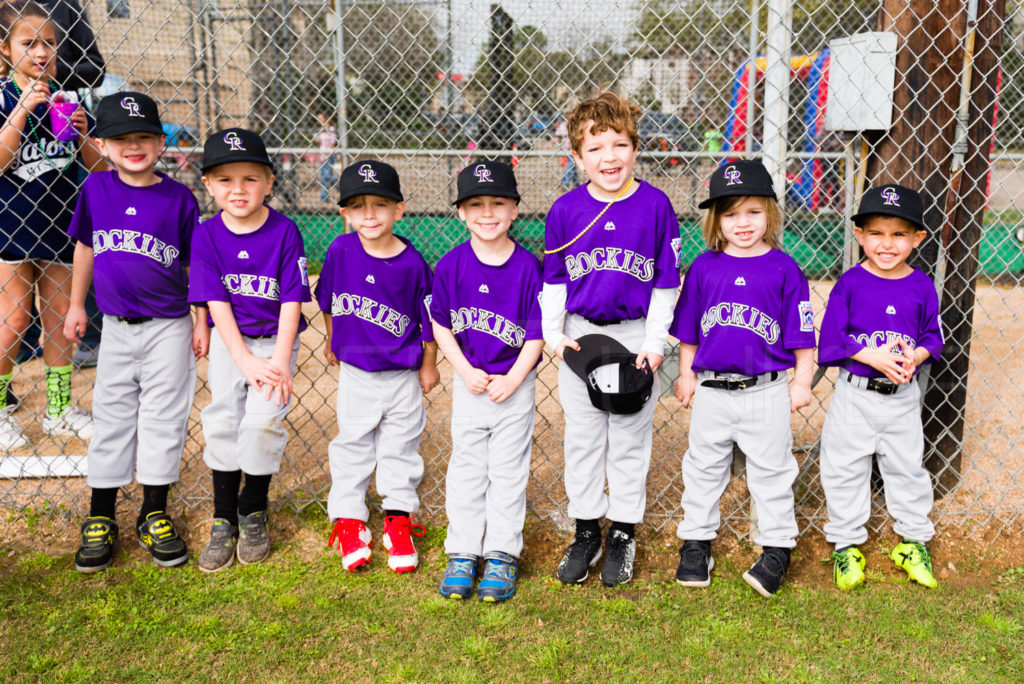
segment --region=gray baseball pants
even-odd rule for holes
[[[684,488],[681,501],[684,517],[677,527],[677,536],[683,540],[711,540],[716,538],[721,519],[719,507],[721,497],[729,482],[734,442],[745,453],[748,488],[757,510],[759,534],[755,541],[760,546],[795,548],[798,529],[795,519],[793,485],[799,468],[792,452],[791,412],[787,377],[783,372],[777,380],[741,390],[709,388],[698,384],[693,400],[689,434],[689,447],[683,459],[682,469]]]
[[[887,510],[895,520],[894,531],[903,538],[926,542],[934,536],[934,526],[929,517],[933,503],[932,479],[923,465],[924,446],[920,402],[921,391],[917,381],[901,385],[895,394],[885,395],[865,389],[867,379],[853,375],[851,384],[847,371],[841,370],[827,413],[822,433],[820,467],[829,520],[824,529],[827,540],[838,548],[863,543],[867,538],[866,524],[870,514],[870,480],[872,455],[877,453],[879,469],[883,479]]]
[[[640,412],[630,415],[611,414],[595,408],[590,401],[585,383],[565,363],[561,363],[558,372],[559,395],[565,418],[564,462],[566,491],[569,499],[568,516],[579,519],[596,519],[604,517],[617,522],[642,523],[646,504],[646,480],[650,462],[653,436],[652,425],[659,394],[659,382],[656,374],[651,397]],[[573,340],[587,334],[602,334],[614,338],[631,350],[638,350],[644,339],[645,320],[641,319],[605,326],[598,326],[577,315],[567,314],[564,333]]]
[[[418,449],[426,417],[422,391],[417,370],[365,371],[355,366],[340,362],[337,398],[338,435],[330,442],[328,449],[332,485],[328,498],[329,519],[350,518],[366,522],[369,516],[366,495],[371,475],[376,471],[376,488],[383,500],[384,509],[419,512],[419,500],[417,490],[424,473],[424,465]]]
[[[512,396],[501,403],[494,403],[486,393],[471,394],[458,374],[454,377],[452,424],[453,449],[446,476],[446,511],[449,522],[445,544],[445,554],[470,554],[480,556],[484,552],[501,551],[519,558],[523,547],[522,534],[526,510],[526,488],[529,477],[535,412],[535,394],[536,372],[531,372]]]
[[[211,335],[208,381],[212,401],[201,413],[205,441],[204,461],[211,469],[223,471],[239,470],[252,475],[272,475],[278,472],[287,440],[287,432],[282,423],[290,407],[290,402],[280,406],[264,398],[263,393],[248,384],[244,375],[234,362],[220,335],[215,329]],[[270,358],[273,354],[277,337],[256,338],[243,335],[245,343],[253,355],[262,358]],[[290,359],[290,371],[294,374],[300,342],[297,334]]]
[[[122,322],[115,316],[104,316],[93,403],[94,433],[87,452],[87,484],[93,488],[114,488],[130,484],[137,473],[138,482],[145,485],[167,485],[179,480],[180,463],[187,432],[187,422],[195,394],[196,367],[191,345],[192,321],[190,316],[173,319],[157,319],[133,325]]]

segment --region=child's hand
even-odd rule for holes
[[[281,380],[275,384],[272,391],[273,401],[276,406],[282,406],[288,403],[293,390],[293,380],[290,368],[290,359],[283,362],[272,358],[269,362],[280,371]]]
[[[579,351],[580,349],[579,344],[574,339],[564,336],[557,346],[553,351],[557,358],[564,361],[564,351],[567,347]]]
[[[211,333],[210,329],[206,322],[205,317],[200,320],[197,320],[193,327],[192,340],[192,348],[196,359],[202,358],[208,354],[210,345]]]
[[[337,366],[339,363],[337,357],[331,349],[329,345],[326,345],[324,352],[324,356],[327,363],[330,367]]]
[[[63,332],[66,339],[73,342],[81,343],[81,335],[85,333],[88,325],[88,317],[83,306],[71,305],[65,317]]]
[[[656,372],[660,366],[663,360],[663,355],[659,355],[648,351],[640,351],[637,356],[636,361],[636,366],[638,369],[642,369],[644,360],[646,360],[652,372]]]
[[[438,370],[435,364],[423,364],[419,370],[419,379],[422,390],[424,394],[428,393],[439,383],[440,375]]]
[[[490,380],[490,376],[484,371],[478,368],[472,367],[469,372],[461,376],[467,389],[473,394],[480,394],[487,390]]]
[[[490,382],[487,388],[487,392],[490,399],[496,403],[500,403],[512,396],[519,387],[521,383],[515,381],[506,375],[489,375]]]
[[[695,392],[697,384],[697,378],[696,373],[692,372],[682,372],[674,385],[674,393],[676,398],[681,402],[684,407],[689,407]]]
[[[907,358],[903,363],[904,370],[907,374],[906,382],[910,382],[913,378],[918,367],[926,360],[930,357],[930,353],[924,347],[919,347],[907,352]]]
[[[74,112],[70,118],[74,127],[79,132],[79,141],[84,141],[88,135],[88,123],[84,109],[80,105]]]
[[[33,81],[23,90],[17,106],[27,113],[32,111],[41,104],[48,103],[51,95],[48,83],[44,81]]]
[[[812,396],[811,388],[801,383],[794,382],[790,387],[791,412],[794,413],[799,409],[810,405]]]
[[[249,353],[242,360],[241,369],[248,383],[262,393],[267,401],[271,401],[271,394],[274,388],[282,379],[280,369],[268,359],[260,358]]]
[[[913,363],[913,356],[909,353],[907,345],[901,339],[897,339],[883,348],[875,349],[864,348],[852,357],[859,362],[864,363],[881,372],[893,382],[899,384],[907,382],[913,377],[913,373],[908,373],[904,365],[908,362]]]

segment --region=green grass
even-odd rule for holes
[[[353,574],[343,571],[335,554],[325,552],[303,562],[290,543],[276,544],[271,561],[206,576],[193,565],[162,571],[135,553],[122,552],[113,568],[93,577],[74,572],[70,555],[51,556],[41,552],[13,552],[0,568],[0,681],[55,681],[427,681],[783,681],[1019,681],[1024,671],[1024,570],[1010,570],[993,582],[943,582],[937,591],[927,591],[885,574],[870,575],[866,588],[844,595],[829,586],[788,585],[772,602],[757,597],[739,578],[741,568],[725,557],[708,590],[684,590],[669,580],[646,580],[612,591],[592,581],[580,588],[565,588],[550,576],[550,568],[526,568],[517,597],[503,605],[447,601],[436,595],[441,534],[432,529],[420,550],[433,559],[411,575],[396,576],[381,567],[379,549],[375,568]]]

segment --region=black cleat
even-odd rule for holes
[[[710,573],[714,566],[714,560],[711,554],[711,542],[704,540],[685,540],[679,551],[680,560],[676,573],[677,584],[687,587],[707,587],[711,584]]]
[[[163,511],[155,511],[148,514],[146,518],[137,528],[137,532],[140,545],[150,551],[156,564],[162,567],[174,567],[185,563],[188,559],[188,552],[184,541],[178,536],[171,518]]]
[[[743,574],[743,579],[753,588],[764,597],[769,598],[776,593],[788,569],[791,553],[791,549],[779,547],[764,547],[762,555],[750,569]]]
[[[589,568],[596,564],[601,555],[602,540],[599,532],[591,532],[583,530],[577,530],[573,541],[567,549],[558,567],[557,574],[559,580],[565,584],[582,584],[589,575]]]
[[[104,570],[112,564],[114,551],[118,535],[118,525],[113,519],[103,516],[93,516],[87,518],[81,526],[81,546],[75,554],[75,569],[83,573],[94,573]]]
[[[605,560],[601,572],[601,581],[606,586],[612,587],[625,584],[631,581],[633,574],[636,545],[636,539],[622,530],[614,529],[607,534]]]

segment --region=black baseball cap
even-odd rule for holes
[[[253,162],[265,165],[273,169],[273,165],[268,155],[264,142],[258,133],[247,129],[239,128],[230,128],[215,132],[208,137],[204,145],[204,151],[201,170],[204,174],[213,167],[226,163],[239,162]]]
[[[582,379],[586,385],[591,402],[595,408],[614,414],[635,414],[641,410],[652,395],[654,376],[649,366],[639,370],[636,366],[636,354],[611,337],[599,334],[591,334],[576,338],[581,350],[566,348],[563,354],[565,362],[574,373]]]
[[[95,122],[94,136],[101,138],[109,138],[133,132],[146,132],[164,136],[156,102],[147,95],[131,91],[122,91],[102,98],[98,103],[95,110]]]
[[[720,198],[736,196],[762,196],[777,199],[771,177],[765,167],[760,161],[752,160],[735,160],[723,164],[716,169],[710,177],[709,186],[709,197],[697,205],[699,209],[707,209]]]
[[[454,203],[456,206],[465,200],[478,196],[489,196],[511,198],[518,203],[520,199],[514,172],[511,166],[499,161],[481,161],[465,167],[457,176],[457,182],[458,196]]]
[[[923,202],[920,194],[909,188],[895,184],[889,184],[870,188],[863,194],[857,213],[851,219],[860,228],[870,216],[881,215],[899,217],[913,224],[920,230],[925,230],[923,219]]]
[[[387,163],[375,160],[360,160],[343,169],[339,182],[339,189],[340,193],[338,205],[344,207],[348,199],[361,195],[374,195],[393,199],[400,202],[404,200],[397,171]]]

